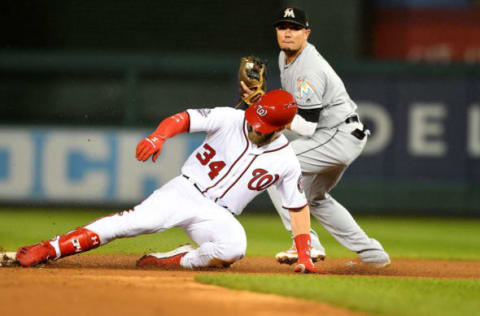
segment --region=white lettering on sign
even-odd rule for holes
[[[408,142],[407,146],[409,153],[414,156],[431,157],[440,157],[445,155],[447,151],[447,144],[442,140],[445,130],[443,121],[446,116],[447,112],[446,106],[440,103],[413,103],[409,109]]]
[[[154,190],[181,173],[181,168],[188,154],[201,144],[203,139],[203,135],[179,135],[165,143],[161,154],[156,163],[148,162],[142,163],[135,160],[135,149],[138,143],[146,134],[146,130],[94,129],[78,129],[9,127],[0,129],[0,201],[66,201],[87,203],[108,202],[137,203],[147,196]],[[401,157],[426,157],[431,159],[446,158],[457,154],[465,157],[478,159],[480,155],[480,104],[473,104],[466,108],[462,107],[463,121],[451,121],[452,129],[458,130],[451,141],[457,141],[465,144],[463,151],[458,153],[448,152],[448,145],[446,137],[447,117],[447,105],[440,103],[413,103],[408,107],[407,122],[394,119],[385,105],[369,102],[359,102],[359,113],[362,120],[372,124],[372,133],[363,152],[364,156],[381,155],[391,156],[394,137],[403,144],[394,144],[400,148],[407,148],[407,152],[394,152]],[[408,124],[406,130],[396,124]],[[395,133],[407,133],[398,137]],[[440,168],[449,168],[447,163]]]
[[[0,133],[0,155],[2,155],[0,162],[0,197],[7,199],[26,197],[30,195],[34,182],[34,161],[35,157],[34,153],[35,147],[31,135],[28,131],[2,129]]]
[[[374,125],[374,131],[369,137],[362,155],[373,155],[385,150],[392,140],[393,134],[393,123],[389,114],[383,106],[379,104],[371,102],[363,102],[359,104],[358,111],[362,120],[370,120]]]
[[[467,148],[468,152],[472,158],[480,158],[480,105],[474,104],[468,109],[467,120],[468,118],[467,127]]]
[[[92,199],[103,199],[107,193],[107,188],[109,176],[105,168],[93,168],[90,164],[99,163],[107,163],[112,154],[104,133],[98,132],[57,131],[48,134],[45,140],[45,144],[43,158],[43,177],[45,194],[48,199],[81,199],[85,198]],[[72,154],[76,154],[79,160],[79,164],[74,164],[70,159]],[[81,167],[81,170],[74,170],[73,167]],[[78,176],[72,177],[72,170]]]

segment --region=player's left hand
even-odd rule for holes
[[[238,73],[240,98],[242,100],[234,107],[236,108],[243,103],[247,107],[258,101],[260,97],[266,93],[267,86],[266,69],[266,63],[259,58],[254,56],[245,56],[240,59],[240,63]]]
[[[141,140],[138,144],[136,150],[136,156],[137,160],[141,161],[145,161],[149,159],[149,157],[153,155],[152,160],[154,163],[159,155],[160,155],[162,146],[165,141],[164,137],[155,136],[157,135],[153,134]]]

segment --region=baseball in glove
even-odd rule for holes
[[[251,92],[250,94],[242,88],[240,84],[240,95],[241,99],[235,108],[239,108],[238,107],[243,104],[245,108],[255,103],[259,98],[265,94],[267,88],[266,77],[266,63],[259,58],[254,56],[249,56],[240,58],[240,64],[239,68],[238,75],[239,82],[243,82],[244,84]]]

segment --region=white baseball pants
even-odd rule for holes
[[[154,192],[145,200],[133,209],[99,219],[85,227],[99,235],[102,245],[107,243],[117,238],[130,237],[146,234],[161,232],[174,227],[182,228],[194,242],[200,246],[194,251],[190,252],[181,259],[181,266],[188,268],[207,267],[211,262],[216,261],[231,263],[241,259],[245,254],[247,245],[246,236],[244,229],[231,213],[203,196],[190,181],[179,175]]]

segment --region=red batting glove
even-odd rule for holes
[[[297,265],[294,272],[309,273],[326,274],[327,272],[319,268],[315,268],[310,256],[311,243],[311,239],[309,234],[301,234],[294,237],[296,248],[297,248],[298,260]]]
[[[139,142],[136,149],[136,158],[140,161],[147,161],[152,154],[153,156],[151,161],[155,162],[161,151],[162,146],[165,141],[165,139],[163,136],[152,134]]]

